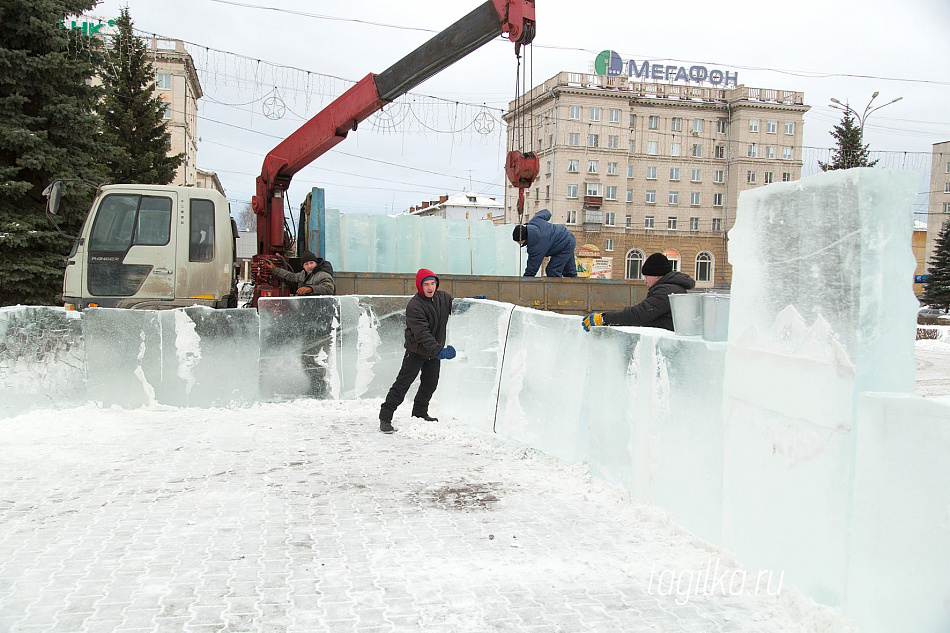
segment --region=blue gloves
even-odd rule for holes
[[[445,347],[441,350],[437,356],[437,359],[442,360],[447,359],[451,359],[455,358],[456,354],[456,349],[450,345]]]
[[[582,324],[584,330],[589,332],[591,327],[600,326],[604,325],[603,317],[603,313],[591,313],[584,317]]]

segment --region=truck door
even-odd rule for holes
[[[171,228],[177,196],[172,192],[149,195],[116,192],[108,194],[101,201],[91,228],[88,243],[85,285],[91,298],[103,298],[98,303],[103,306],[122,305],[123,301],[109,302],[106,297],[166,300],[174,299],[176,237]]]
[[[177,260],[178,272],[175,292],[179,302],[184,300],[206,305],[212,305],[229,291],[230,262],[226,263],[221,271],[217,262],[225,257],[222,238],[230,240],[230,236],[218,234],[216,230],[216,213],[214,200],[203,197],[200,192],[196,192],[182,207],[178,224],[178,237]]]

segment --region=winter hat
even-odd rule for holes
[[[655,253],[650,255],[644,263],[641,269],[642,274],[646,276],[662,276],[672,271],[672,265],[669,259],[661,253]]]
[[[318,262],[318,258],[310,251],[305,251],[301,256],[301,264],[308,262]]]
[[[514,241],[519,242],[527,239],[527,226],[519,224],[515,226],[513,232],[512,237]]]

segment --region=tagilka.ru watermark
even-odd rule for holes
[[[648,591],[649,595],[676,596],[675,603],[681,606],[687,604],[692,596],[709,596],[718,595],[725,596],[758,595],[764,593],[771,596],[779,596],[784,579],[784,569],[779,574],[777,580],[777,588],[772,588],[774,571],[766,570],[760,571],[753,577],[745,569],[731,569],[721,566],[719,558],[708,558],[705,568],[682,570],[674,570],[670,569],[658,570],[655,562],[651,570]]]

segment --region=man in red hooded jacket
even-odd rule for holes
[[[438,385],[441,360],[454,358],[456,354],[454,347],[445,345],[447,323],[451,310],[453,297],[448,293],[438,289],[439,278],[429,269],[420,269],[416,275],[417,294],[410,299],[406,311],[405,346],[406,351],[401,368],[380,410],[380,432],[391,433],[397,430],[392,427],[393,416],[416,377],[421,373],[420,385],[413,403],[412,415],[428,421],[438,421],[429,415],[428,410],[430,400]]]

